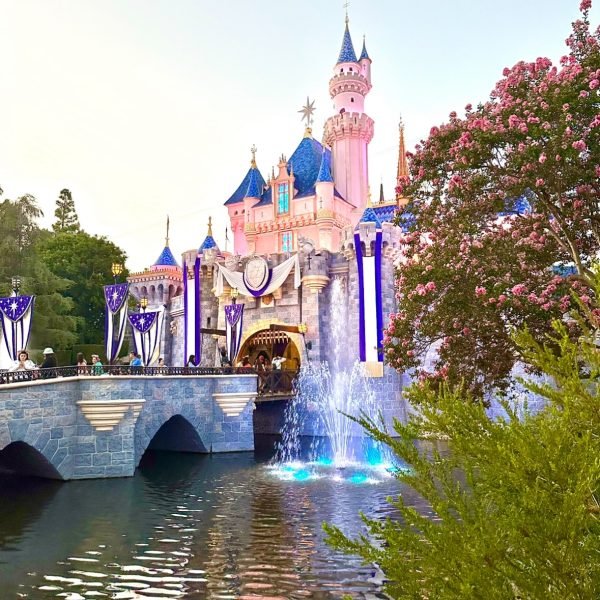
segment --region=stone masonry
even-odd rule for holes
[[[62,378],[10,384],[0,387],[0,456],[10,460],[7,466],[18,469],[21,473],[66,480],[131,476],[147,447],[199,452],[253,451],[254,445],[252,420],[256,390],[256,375],[216,376],[114,376]]]

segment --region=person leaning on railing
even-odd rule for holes
[[[104,373],[103,364],[102,364],[98,355],[92,355],[92,363],[91,374],[96,376],[97,375],[103,375]]]

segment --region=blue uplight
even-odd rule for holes
[[[320,465],[329,466],[333,464],[333,460],[330,458],[326,457],[322,457],[316,460],[316,464]]]
[[[293,476],[295,480],[302,481],[306,480],[310,478],[310,472],[304,469],[297,471]]]
[[[358,484],[365,483],[368,479],[366,474],[362,473],[356,473],[350,477],[349,480],[350,482]]]

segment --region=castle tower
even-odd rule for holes
[[[364,111],[364,100],[371,88],[371,60],[367,53],[364,43],[360,59],[356,57],[348,26],[348,17],[346,23],[341,50],[329,85],[330,95],[334,102],[335,114],[326,121],[324,133],[324,142],[332,149],[333,165],[333,175],[336,187],[344,199],[356,207],[355,222],[359,219],[367,202],[368,184],[368,145],[373,136],[374,122]]]

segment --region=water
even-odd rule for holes
[[[278,461],[284,465],[297,464],[302,453],[301,438],[306,435],[313,436],[314,441],[309,453],[308,472],[315,474],[315,466],[332,465],[335,477],[340,477],[339,470],[364,464],[366,468],[392,465],[386,451],[366,436],[362,427],[349,417],[357,418],[363,415],[376,421],[378,415],[377,400],[361,363],[352,361],[348,349],[348,317],[344,279],[336,278],[331,282],[329,319],[330,327],[328,361],[308,363],[302,367],[296,382],[295,397],[286,408],[285,421],[281,443],[278,448]]]
[[[62,482],[0,478],[0,580],[3,600],[13,598],[181,598],[214,599],[301,598],[330,599],[349,592],[356,598],[379,598],[381,574],[352,557],[335,552],[323,543],[322,521],[334,523],[351,535],[364,531],[357,512],[384,518],[395,514],[384,498],[401,492],[415,507],[420,505],[414,493],[389,476],[370,486],[366,481],[330,478],[282,480],[274,474],[272,465],[250,453],[208,456],[204,455],[148,452],[134,478]]]

